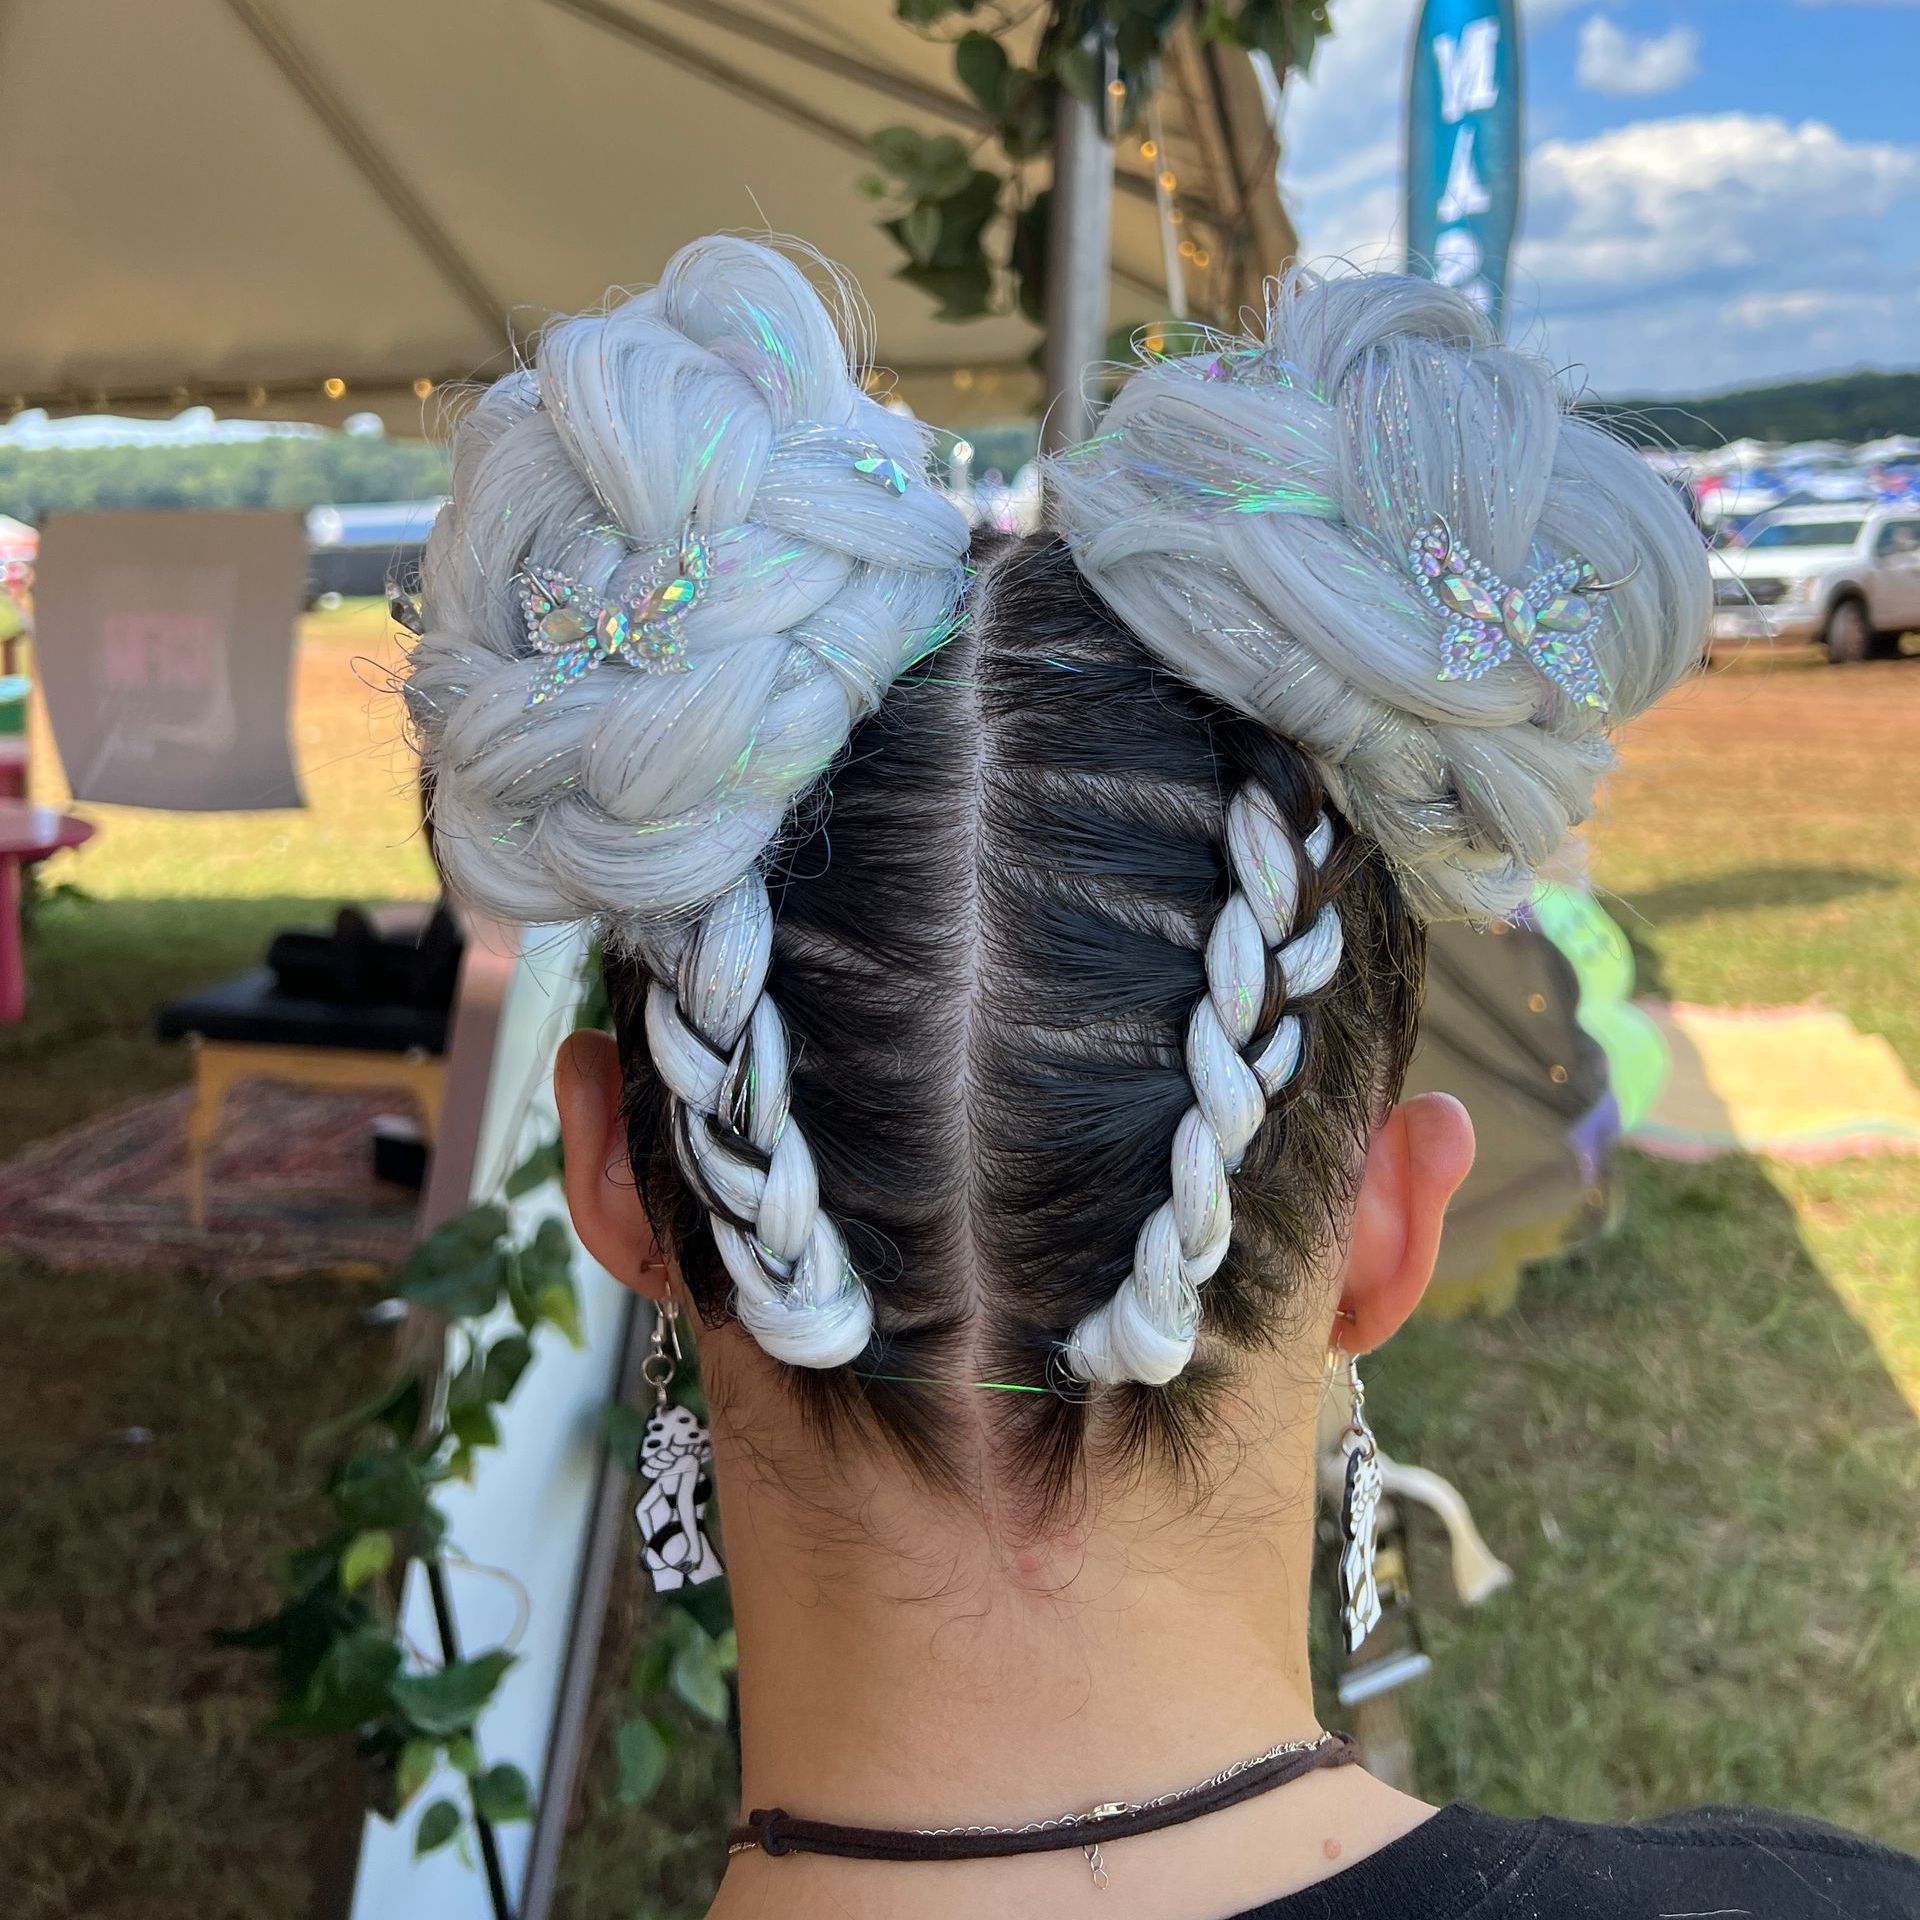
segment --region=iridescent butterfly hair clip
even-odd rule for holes
[[[551,661],[532,686],[525,703],[530,708],[548,701],[586,673],[615,662],[652,674],[688,671],[682,627],[684,616],[698,601],[712,577],[711,548],[703,537],[689,528],[675,548],[664,554],[638,583],[614,594],[597,594],[563,572],[524,564],[517,578],[529,645]]]
[[[1474,680],[1510,659],[1516,649],[1549,681],[1577,705],[1605,711],[1607,702],[1603,675],[1585,636],[1604,611],[1602,597],[1627,583],[1633,572],[1615,581],[1600,581],[1596,567],[1576,555],[1510,585],[1460,543],[1443,517],[1436,516],[1416,529],[1406,553],[1417,590],[1446,624],[1438,680]]]
[[[682,626],[686,614],[697,604],[713,577],[711,544],[689,527],[676,548],[665,553],[636,586],[618,593],[597,595],[567,574],[525,563],[516,577],[529,645],[552,662],[535,681],[524,704],[530,708],[550,700],[586,673],[615,662],[653,675],[689,671]],[[905,494],[913,480],[907,468],[875,446],[865,444],[850,462],[857,476],[896,498]]]

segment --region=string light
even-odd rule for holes
[[[1162,189],[1169,193],[1173,193],[1177,188],[1177,179],[1173,172],[1169,169],[1162,171],[1159,177],[1159,183]]]
[[[347,382],[342,378],[335,376],[324,379],[322,385],[323,392],[329,400],[340,400],[347,393]]]
[[[1210,266],[1210,254],[1205,248],[1196,248],[1192,255],[1193,264],[1200,269],[1205,269]]]
[[[417,398],[424,399],[430,396],[434,389],[434,382],[429,378],[423,376],[414,380],[412,384],[412,390]]]
[[[1150,162],[1156,159],[1158,155],[1158,148],[1156,142],[1150,138],[1141,142],[1139,150],[1142,158]]]
[[[974,374],[970,369],[960,368],[953,372],[952,381],[955,388],[961,391],[968,391],[974,386]]]

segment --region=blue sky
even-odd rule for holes
[[[1866,366],[1920,367],[1920,0],[1521,0],[1526,61],[1528,173],[1522,231],[1510,284],[1511,328],[1601,394],[1694,393]],[[1400,264],[1400,135],[1406,47],[1419,0],[1331,0],[1334,36],[1321,47],[1311,78],[1288,89],[1284,172],[1306,255]]]

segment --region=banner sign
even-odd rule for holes
[[[295,625],[306,585],[305,531],[298,514],[246,512],[122,512],[54,517],[41,533],[35,591],[35,666],[73,799],[186,812],[292,808],[303,805],[288,738]]]
[[[1500,327],[1504,321],[1507,269],[1518,220],[1522,168],[1521,63],[1515,0],[1424,0],[1415,32],[1410,68],[1406,172],[1408,269],[1464,291]]]

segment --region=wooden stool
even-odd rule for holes
[[[446,1059],[418,1047],[399,1052],[207,1039],[197,1034],[186,1036],[195,1053],[195,1101],[188,1128],[189,1166],[188,1170],[189,1216],[196,1229],[207,1225],[206,1166],[228,1092],[244,1079],[259,1077],[326,1089],[403,1088],[418,1102],[429,1146],[439,1131],[446,1077]]]

